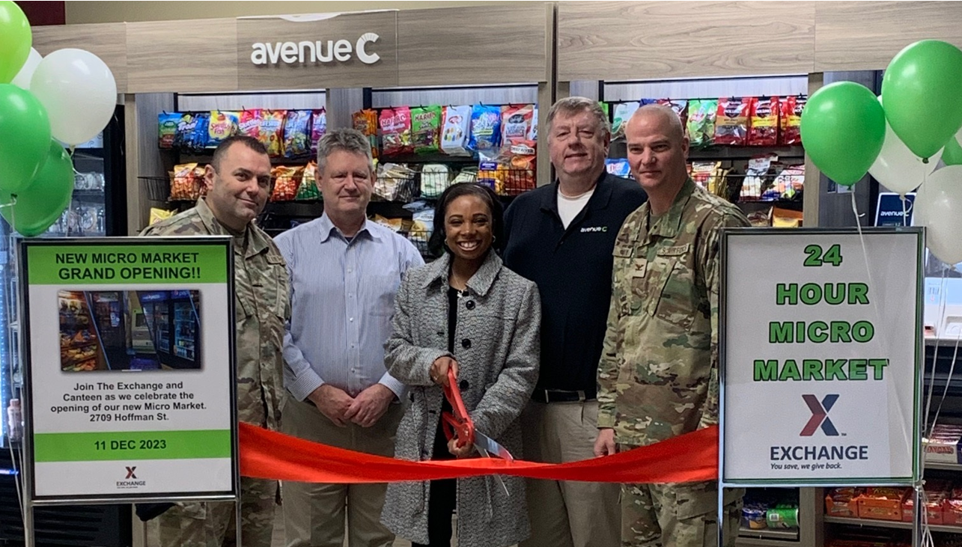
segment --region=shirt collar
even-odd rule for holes
[[[318,226],[320,231],[321,242],[327,242],[335,232],[341,237],[346,240],[347,239],[333,223],[325,211],[320,218]],[[381,238],[377,231],[373,229],[373,222],[366,218],[364,223],[353,239],[364,234],[374,240],[380,240]]]
[[[688,178],[683,185],[677,194],[670,208],[653,223],[649,228],[648,233],[651,235],[656,235],[668,238],[674,237],[680,232],[682,218],[685,206],[695,189],[695,185],[691,178]],[[650,204],[646,203],[649,212],[650,214]]]
[[[488,293],[502,266],[502,259],[491,249],[484,262],[478,270],[466,283],[468,289],[480,296],[484,296]],[[452,257],[451,253],[445,252],[443,256],[428,265],[429,273],[422,285],[425,289],[434,283],[438,283],[444,286],[448,284],[449,273]]]
[[[244,248],[245,257],[250,257],[258,254],[268,249],[270,243],[267,237],[259,230],[255,229],[252,223],[248,223],[243,234],[235,235],[217,220],[206,201],[206,197],[200,197],[197,202],[195,208],[204,225],[210,234],[230,236]]]
[[[607,207],[612,191],[612,186],[607,179],[608,173],[603,171],[595,185],[593,193],[584,208],[588,210],[595,210]],[[558,188],[560,183],[556,180],[552,186],[554,191],[547,193],[542,196],[541,209],[545,211],[550,211],[558,215]]]

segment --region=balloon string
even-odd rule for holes
[[[945,384],[941,398],[931,421],[932,423],[932,428],[930,431],[930,437],[933,432],[943,404],[946,398],[950,383],[953,376],[957,358],[959,351],[959,345],[962,340],[962,325],[959,325],[955,339],[955,344],[947,378]],[[933,365],[932,383],[935,383],[935,370]],[[948,268],[948,265],[944,265],[943,272],[943,282],[944,280],[945,272]],[[943,297],[946,301],[948,299]]]
[[[931,405],[935,387],[935,375],[940,339],[940,334],[937,323],[935,339],[935,344],[929,377],[931,379],[928,390],[926,406],[924,417],[925,430],[930,438],[935,427],[934,420],[930,420]],[[938,317],[937,321],[941,322],[944,316],[947,303],[945,296],[946,277],[947,265],[942,262],[939,296],[940,297]]]

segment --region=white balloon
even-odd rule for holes
[[[919,189],[915,199],[915,225],[922,225],[926,227],[926,244],[930,251],[942,261],[950,265],[962,262],[962,198],[962,165],[953,165],[944,167],[932,173]]]
[[[31,48],[29,55],[23,66],[10,83],[19,87],[25,90],[30,90],[30,85],[32,77],[37,67],[43,58],[34,48]]]
[[[925,163],[910,150],[895,133],[886,120],[886,131],[882,149],[878,157],[869,169],[869,173],[886,188],[903,196],[918,187],[923,181],[925,177],[934,171],[942,155],[941,149]],[[880,104],[883,98],[879,97]]]
[[[107,125],[114,113],[117,98],[116,83],[112,72],[100,58],[85,50],[68,48],[55,51],[46,56],[37,67],[31,81],[30,90],[47,110],[51,125],[51,133],[54,138],[68,145],[76,145],[87,141],[94,137]]]

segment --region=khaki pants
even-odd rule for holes
[[[285,525],[285,546],[290,547],[343,547],[345,531],[345,515],[348,523],[348,547],[391,547],[395,536],[379,522],[387,484],[321,484],[284,481],[282,485],[282,507]],[[352,424],[345,427],[337,427],[309,401],[300,402],[287,395],[281,427],[282,432],[300,438],[336,447],[389,457],[394,457],[395,434],[403,412],[403,405],[393,403],[382,418],[373,427],[365,428]]]
[[[221,547],[235,544],[235,504],[231,502],[193,502],[176,504],[158,517],[160,544],[165,547]],[[254,479],[241,477],[242,547],[271,547],[277,487],[277,481]]]
[[[620,484],[528,479],[526,485],[529,518],[532,530],[529,539],[520,543],[521,547],[617,547],[620,543]],[[524,459],[539,462],[560,463],[594,458],[593,448],[597,433],[597,421],[598,405],[596,401],[547,404],[531,401],[522,413]]]
[[[678,484],[623,484],[622,497],[622,547],[713,547],[720,545],[731,547],[735,545],[742,508],[741,490],[726,490],[723,544],[718,539],[717,483],[713,481]]]

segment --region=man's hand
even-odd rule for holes
[[[442,356],[435,360],[432,364],[430,368],[429,374],[433,382],[443,387],[447,387],[449,382],[448,375],[448,369],[453,370],[456,379],[458,375],[458,364],[456,360],[448,356]]]
[[[598,457],[610,455],[614,455],[617,451],[614,439],[614,430],[611,428],[600,428],[594,446],[594,454]]]
[[[458,439],[454,438],[448,441],[448,449],[451,454],[458,458],[462,458],[466,457],[470,455],[474,449],[474,446],[470,444],[467,444],[461,448],[456,445]]]
[[[323,384],[317,388],[308,395],[308,399],[316,406],[319,411],[336,425],[340,427],[345,427],[350,418],[344,416],[355,400],[342,390],[329,384]]]
[[[367,388],[358,394],[344,414],[343,418],[363,427],[371,427],[384,415],[395,396],[394,392],[384,385],[377,383]]]

